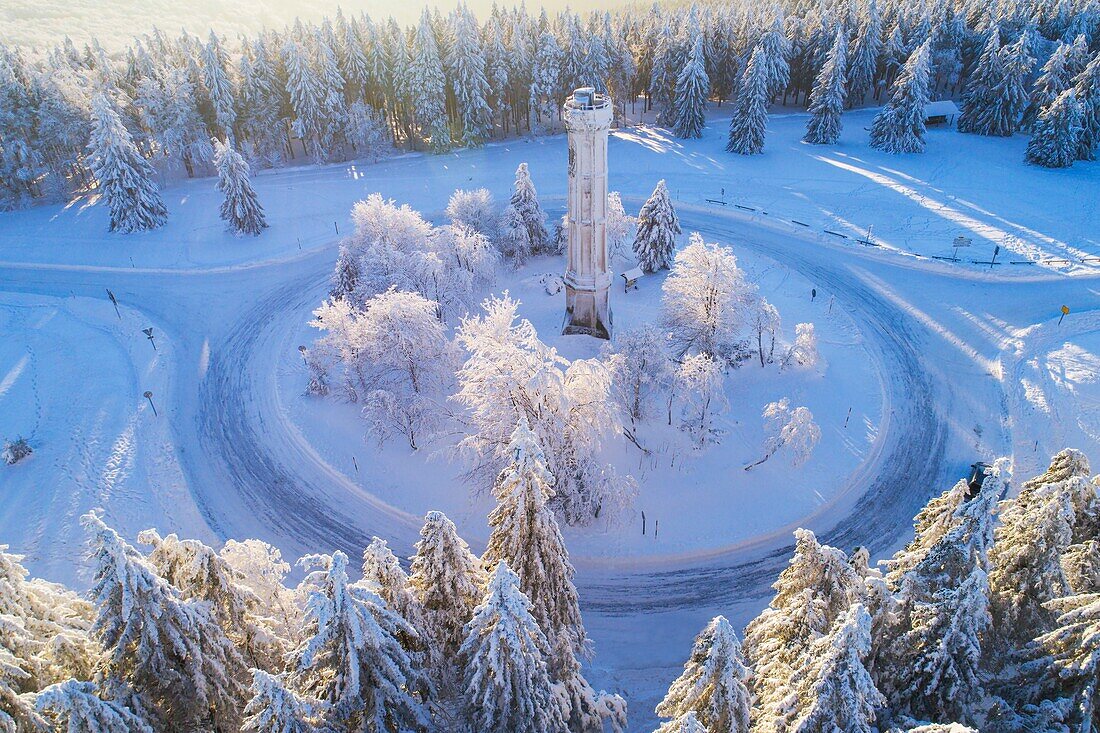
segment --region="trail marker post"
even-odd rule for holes
[[[996,258],[999,253],[1000,249],[999,245],[995,246],[993,255],[991,259],[990,264],[991,270],[993,267],[996,263]]]
[[[816,288],[812,288],[811,291],[811,302],[813,302],[816,298]]]
[[[154,413],[154,416],[158,416],[158,413],[152,399],[152,391],[145,391],[144,396],[148,401]]]
[[[151,327],[143,329],[143,330],[149,341],[153,347],[156,352],[157,349],[154,338],[153,329],[154,328]]]
[[[1070,313],[1070,308],[1066,305],[1062,305],[1060,311],[1061,309],[1061,315],[1057,324],[1060,325],[1064,319],[1064,317]]]

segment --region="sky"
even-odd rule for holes
[[[140,0],[3,0],[0,4],[0,43],[29,47],[53,46],[68,34],[79,46],[96,36],[108,51],[123,47],[135,36],[149,31],[155,26],[173,32],[182,28],[203,36],[211,28],[230,36],[291,23],[297,15],[306,21],[334,15],[340,5],[347,15],[364,11],[377,19],[392,15],[404,24],[413,22],[425,6],[417,3],[394,3],[387,0],[267,0]],[[532,9],[541,6],[552,12],[569,7],[576,11],[617,7],[623,3],[611,0],[535,0],[527,5]],[[480,17],[484,17],[492,7],[493,0],[468,0],[467,5]],[[456,3],[446,0],[428,4],[448,11]]]

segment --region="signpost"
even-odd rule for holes
[[[1058,325],[1061,325],[1062,321],[1063,321],[1064,317],[1070,313],[1070,308],[1066,305],[1061,305],[1061,315],[1058,322]]]
[[[142,329],[156,352],[157,348],[154,339],[153,328],[149,326],[149,328]]]
[[[953,260],[958,261],[958,248],[971,246],[972,242],[970,238],[962,236],[957,236],[953,242],[954,249]]]
[[[150,405],[154,412],[154,416],[158,416],[158,414],[152,399],[152,391],[144,391],[144,397],[148,400]]]
[[[999,253],[1000,248],[998,244],[995,248],[993,255],[990,262],[991,270],[996,263],[996,258]]]
[[[116,297],[112,291],[108,287],[106,290],[108,296],[116,311],[116,315],[118,316],[119,320],[121,320],[121,316],[120,314]]]

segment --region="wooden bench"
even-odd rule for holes
[[[624,281],[624,293],[633,288],[637,288],[637,283],[645,274],[640,267],[636,267],[621,273],[621,276]]]

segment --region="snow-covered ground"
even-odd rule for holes
[[[636,524],[614,539],[603,528],[571,533],[587,624],[598,646],[592,682],[623,691],[631,701],[633,730],[650,729],[652,707],[689,650],[691,638],[715,612],[741,625],[766,602],[769,586],[789,554],[788,524],[803,523],[843,548],[866,543],[878,557],[904,541],[913,511],[978,460],[1013,452],[1024,476],[1064,444],[1100,456],[1097,422],[1100,277],[1092,266],[1075,266],[1072,278],[1054,267],[954,265],[851,244],[816,228],[863,234],[896,248],[942,256],[959,233],[973,237],[972,259],[987,259],[996,243],[1057,258],[1097,250],[1100,167],[1084,163],[1065,171],[1039,170],[1022,164],[1023,138],[991,140],[934,129],[927,154],[893,157],[866,148],[867,112],[845,115],[846,133],[836,148],[800,144],[804,115],[772,117],[766,154],[746,159],[726,153],[720,112],[701,141],[675,142],[655,128],[621,131],[610,143],[611,184],[634,210],[660,177],[668,180],[685,228],[732,246],[790,326],[803,319],[817,323],[827,363],[821,374],[756,376],[750,363],[729,379],[735,404],[726,440],[674,471],[651,468],[640,501],[657,501],[662,536],[642,546]],[[476,544],[478,508],[444,463],[414,462],[415,477],[397,479],[396,470],[410,468],[396,444],[379,453],[362,441],[352,408],[303,400],[297,347],[307,336],[304,322],[324,291],[351,203],[376,190],[438,218],[453,188],[486,186],[503,200],[518,162],[527,160],[549,208],[560,208],[565,184],[565,140],[554,137],[506,142],[440,157],[407,156],[375,165],[306,167],[255,176],[273,227],[254,241],[223,234],[212,180],[175,183],[165,190],[171,218],[164,230],[126,237],[107,234],[104,207],[87,202],[0,215],[0,437],[29,436],[37,453],[16,467],[0,466],[0,540],[27,554],[33,572],[83,585],[76,516],[97,505],[128,535],[147,525],[209,539],[257,535],[289,554],[337,547],[355,552],[375,533],[407,555],[425,509],[454,506]],[[781,393],[808,404],[827,429],[814,463],[799,474],[784,472],[777,456],[747,482],[739,466],[759,450],[759,409]],[[560,304],[517,275],[501,276],[545,338],[555,332]],[[620,328],[650,318],[657,303],[657,278],[612,302]],[[108,286],[120,297],[121,320],[105,297]],[[707,202],[724,197],[767,214]],[[151,325],[158,336],[155,353],[140,330]],[[151,389],[160,415],[154,416],[141,394]],[[854,409],[846,434],[839,433],[848,404]],[[546,260],[531,265],[531,273],[554,269]],[[1062,304],[1072,312],[1057,326]],[[592,353],[583,344],[570,357]]]

